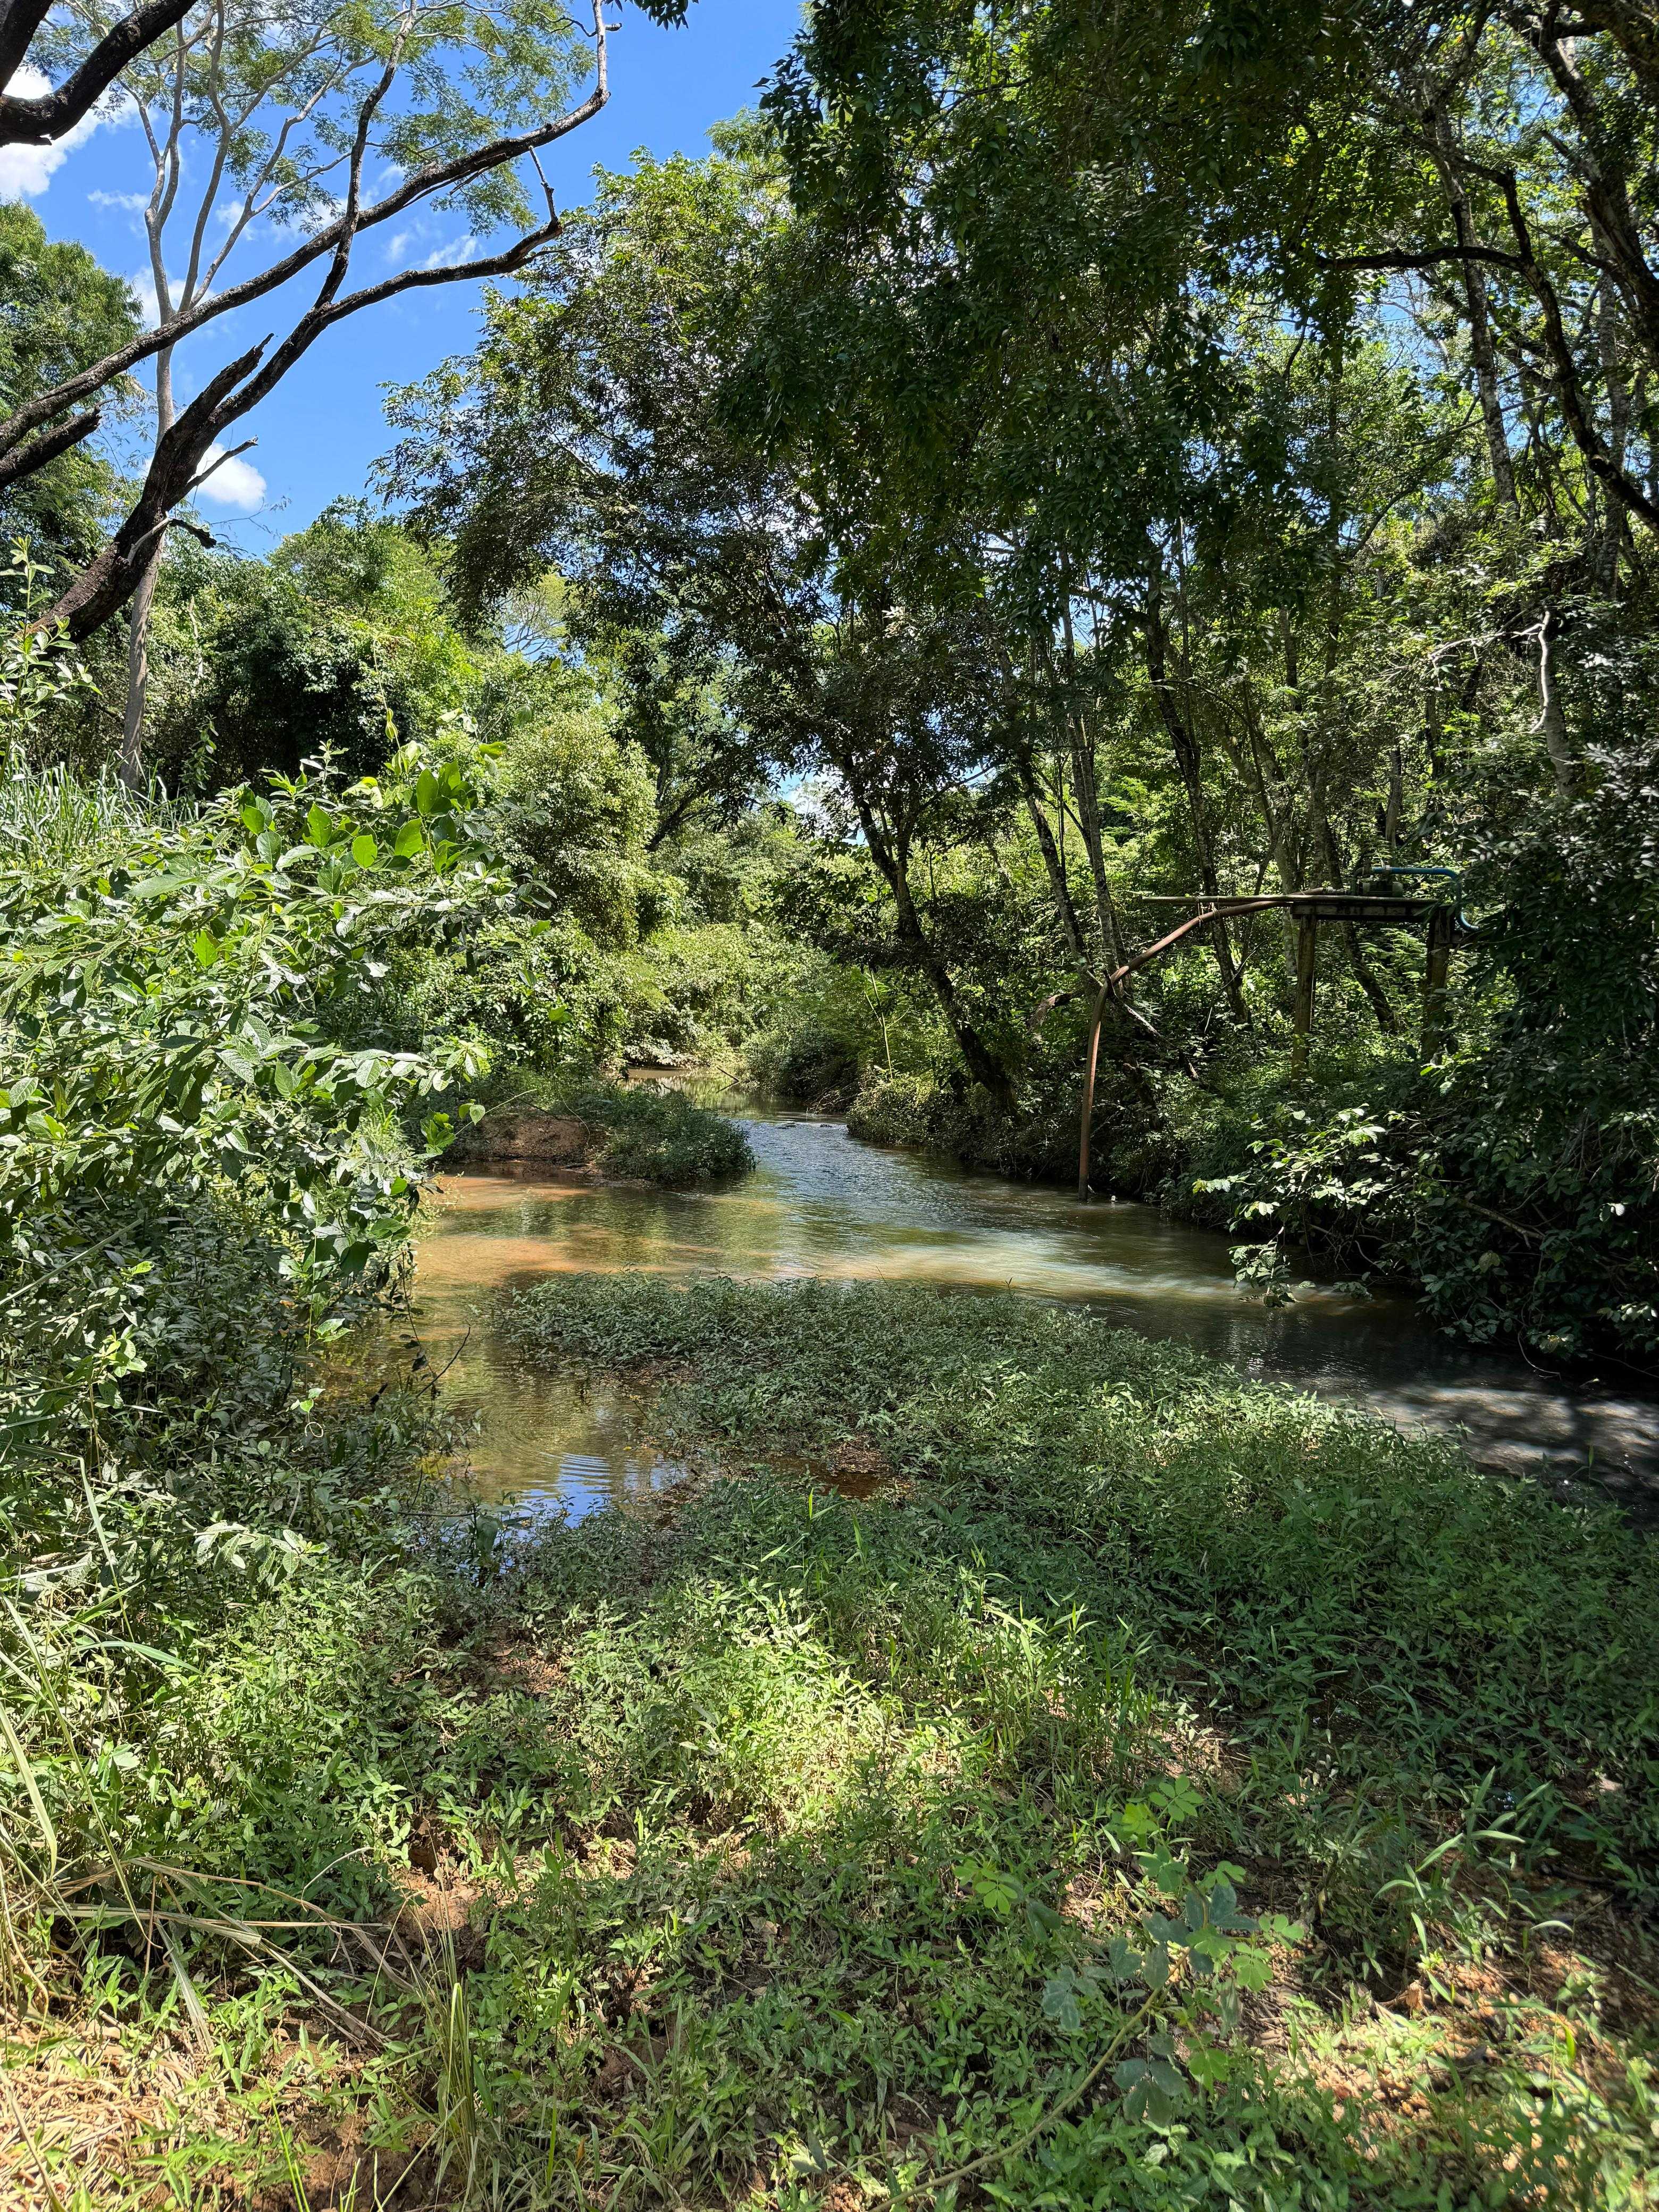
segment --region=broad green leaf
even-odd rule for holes
[[[1272,1960],[1268,1953],[1254,1946],[1240,1944],[1233,1951],[1231,1962],[1234,1976],[1242,1987],[1252,1991],[1259,1991],[1267,1988],[1272,1978]]]

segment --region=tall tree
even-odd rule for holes
[[[134,337],[139,327],[137,310],[125,283],[102,270],[86,249],[70,242],[49,241],[38,216],[20,204],[0,205],[0,406],[15,410]],[[96,550],[101,518],[98,506],[113,491],[113,472],[84,442],[104,418],[95,407],[46,434],[29,467],[10,473],[0,466],[0,536],[29,538],[35,557],[50,569],[84,562]]]
[[[131,605],[133,656],[122,763],[130,777],[140,775],[144,627],[161,544],[177,513],[223,458],[222,441],[327,330],[344,318],[411,290],[514,270],[558,234],[559,220],[537,155],[595,116],[608,98],[607,25],[597,7],[586,31],[555,0],[500,0],[482,10],[441,0],[197,0],[165,39],[131,60],[114,94],[136,116],[150,173],[146,210],[156,323],[14,409],[0,428],[0,469],[31,467],[45,439],[68,437],[67,413],[148,358],[156,362],[156,438],[138,493],[109,544],[71,581],[46,616],[81,639]],[[192,353],[198,389],[185,405],[174,400],[175,349],[235,308],[270,297],[315,270],[316,287],[279,337],[266,337],[212,370]],[[466,228],[392,273],[349,289],[353,254],[363,238],[399,221],[408,227],[446,211]],[[685,0],[644,0],[659,20],[678,20]]]
[[[974,1079],[1006,1097],[1010,1071],[966,1000],[930,929],[915,872],[927,821],[985,766],[984,689],[996,676],[974,623],[956,609],[907,605],[899,591],[842,557],[868,519],[820,503],[811,483],[774,465],[722,413],[758,242],[784,216],[767,142],[738,131],[710,163],[644,164],[635,178],[603,178],[597,206],[571,226],[519,300],[494,305],[481,351],[401,397],[392,410],[405,434],[389,468],[389,487],[416,499],[415,519],[448,544],[464,596],[482,608],[552,564],[570,580],[572,617],[598,635],[660,634],[671,652],[724,655],[733,714],[723,734],[750,774],[757,760],[828,769],[892,898],[902,957],[931,983]]]

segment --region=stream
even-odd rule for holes
[[[967,1292],[1000,1289],[1087,1304],[1116,1324],[1188,1345],[1259,1376],[1358,1403],[1401,1427],[1461,1431],[1478,1462],[1565,1488],[1587,1480],[1645,1520],[1659,1519],[1659,1396],[1618,1372],[1568,1382],[1520,1358],[1461,1347],[1433,1329],[1405,1297],[1364,1298],[1308,1284],[1291,1307],[1271,1312],[1237,1288],[1224,1236],[1173,1222],[1142,1203],[1099,1200],[1083,1209],[1067,1194],[859,1142],[836,1120],[746,1105],[734,1111],[756,1153],[756,1172],[729,1188],[680,1194],[529,1166],[447,1175],[418,1233],[414,1323],[452,1410],[476,1423],[467,1455],[482,1495],[524,1520],[557,1511],[575,1518],[676,1474],[641,1442],[641,1407],[623,1387],[594,1387],[524,1360],[490,1325],[495,1293],[553,1273],[639,1270],[680,1279],[704,1272],[766,1281],[802,1278],[922,1283]]]

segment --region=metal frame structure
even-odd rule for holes
[[[1193,933],[1214,921],[1269,911],[1286,912],[1297,927],[1291,1079],[1304,1078],[1315,1007],[1318,928],[1327,923],[1398,927],[1426,927],[1422,1040],[1424,1060],[1433,1060],[1443,1039],[1450,957],[1459,925],[1457,905],[1430,898],[1358,891],[1310,890],[1249,897],[1184,897],[1169,902],[1193,903],[1198,910],[1110,973],[1097,992],[1089,1029],[1079,1138],[1079,1199],[1085,1201],[1089,1194],[1091,1138],[1101,1029],[1107,1005],[1121,996],[1127,977],[1173,949]]]

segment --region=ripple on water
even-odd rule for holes
[[[1659,1513],[1659,1401],[1593,1380],[1572,1389],[1522,1362],[1459,1347],[1427,1326],[1406,1298],[1361,1299],[1310,1286],[1291,1308],[1271,1314],[1238,1291],[1224,1237],[1171,1221],[1144,1205],[1101,1201],[1083,1209],[1065,1194],[860,1143],[841,1124],[811,1116],[755,1113],[743,1118],[757,1164],[753,1176],[719,1191],[675,1193],[530,1167],[448,1176],[417,1246],[416,1323],[451,1402],[479,1424],[469,1455],[483,1494],[532,1514],[558,1510],[576,1516],[653,1489],[684,1471],[641,1443],[641,1401],[611,1386],[594,1390],[527,1364],[490,1326],[495,1292],[553,1273],[637,1271],[681,1277],[711,1272],[753,1279],[916,1282],[963,1291],[1001,1289],[1087,1304],[1117,1322],[1227,1358],[1248,1371],[1357,1401],[1403,1427],[1462,1431],[1474,1456],[1494,1468],[1559,1481],[1587,1472],[1638,1511]]]

